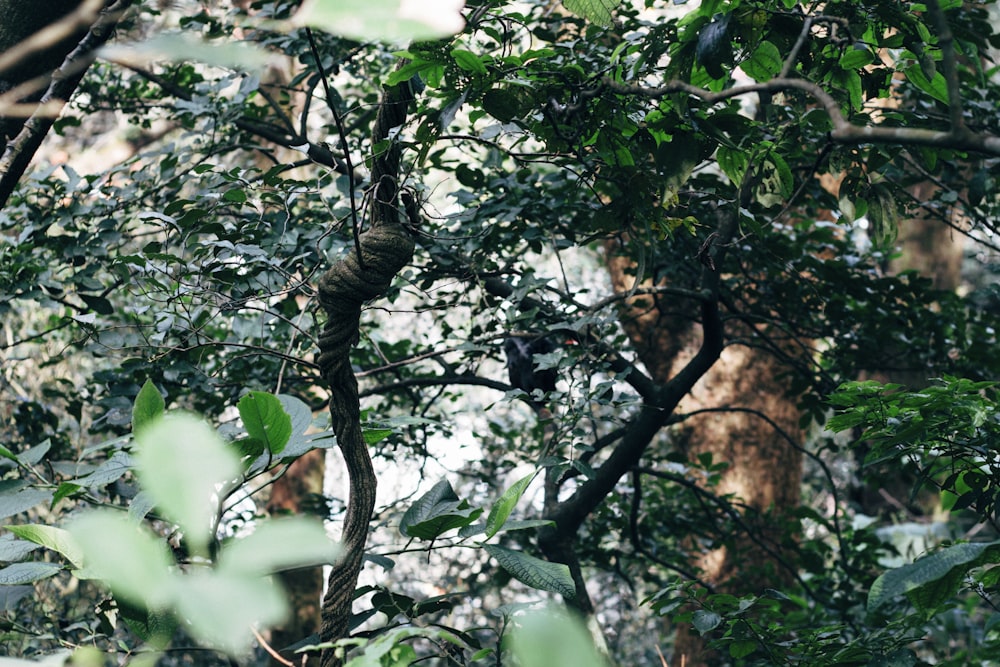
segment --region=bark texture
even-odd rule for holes
[[[325,642],[337,641],[347,635],[354,592],[362,562],[375,500],[376,480],[371,459],[362,435],[357,381],[350,362],[350,350],[358,340],[361,311],[364,304],[383,295],[396,275],[412,258],[414,241],[401,222],[396,204],[398,192],[399,146],[395,143],[373,161],[374,215],[369,228],[359,236],[359,247],[351,250],[345,258],[330,268],[319,281],[319,298],[328,318],[320,338],[318,363],[330,391],[330,406],[333,428],[344,459],[349,481],[348,502],[342,536],[344,559],[332,568],[322,608],[321,640]],[[391,129],[403,125],[411,95],[408,84],[385,89],[373,136],[373,145],[386,139]],[[321,667],[332,667],[342,664],[342,657],[335,649],[322,652]]]
[[[780,512],[797,506],[800,496],[802,453],[792,444],[802,441],[798,426],[799,414],[793,397],[787,396],[780,376],[786,371],[776,356],[753,347],[730,344],[677,407],[683,413],[731,407],[739,411],[713,411],[687,418],[679,428],[675,442],[694,460],[701,453],[711,453],[714,461],[730,463],[717,492],[734,495],[757,519],[772,511]],[[696,311],[696,305],[679,303],[677,297],[670,297],[670,303],[640,297],[631,299],[622,312],[622,323],[655,382],[665,383],[678,374],[696,353],[702,337],[701,324],[679,314]],[[742,593],[758,592],[767,586],[778,586],[782,578],[778,559],[782,559],[779,530],[768,528],[766,523],[757,523],[757,541],[738,541],[735,548],[691,554],[704,580],[722,592]],[[674,662],[694,667],[713,664],[712,656],[704,653],[701,638],[680,628],[675,644]],[[631,258],[619,255],[609,244],[606,263],[617,292],[633,288],[635,264]],[[727,339],[753,339],[755,332],[738,324],[729,324]]]

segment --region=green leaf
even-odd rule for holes
[[[502,567],[516,579],[527,585],[537,589],[557,593],[567,597],[575,597],[575,585],[568,567],[564,564],[545,561],[521,552],[487,544],[484,548]]]
[[[12,516],[28,510],[51,500],[53,496],[53,492],[42,489],[33,489],[29,488],[0,494],[0,518],[4,518]]]
[[[514,627],[511,638],[511,647],[520,667],[606,667],[607,663],[594,646],[594,641],[581,620],[563,610],[554,608],[534,610],[514,618]]]
[[[451,52],[452,57],[460,68],[466,71],[478,74],[487,74],[487,69],[480,57],[471,51],[464,49],[454,48]]]
[[[536,475],[531,474],[518,481],[508,489],[504,493],[492,506],[486,521],[486,527],[485,531],[486,539],[493,537],[503,526],[514,508]]]
[[[321,522],[301,517],[290,517],[261,522],[252,533],[225,545],[219,559],[220,570],[258,575],[267,574],[287,569],[317,565],[331,564],[337,561],[341,554],[341,549],[329,539]]]
[[[54,575],[64,568],[60,565],[55,563],[39,562],[25,562],[12,564],[0,569],[0,585],[7,586],[30,584]]]
[[[245,428],[250,438],[259,443],[263,443],[265,449],[275,455],[280,454],[290,439],[292,432],[292,423],[291,418],[285,411],[279,398],[270,393],[255,391],[251,391],[240,399],[237,406]]]
[[[123,451],[117,451],[107,460],[86,476],[69,481],[75,486],[92,488],[105,486],[119,479],[133,468],[133,459],[129,454]]]
[[[65,557],[75,568],[83,567],[83,552],[68,531],[56,527],[36,524],[25,525],[7,526],[7,530],[21,538],[53,550]]]
[[[223,199],[226,201],[236,203],[244,203],[248,201],[248,197],[245,190],[237,188],[227,190],[223,194]]]
[[[932,78],[928,79],[920,66],[915,65],[905,69],[906,79],[920,90],[941,102],[947,104],[948,100],[947,85],[944,76],[940,72],[936,72]]]
[[[141,485],[152,497],[165,516],[178,524],[195,553],[203,554],[214,534],[220,484],[237,479],[241,469],[238,459],[209,425],[194,416],[182,414],[164,417],[145,428],[136,437],[138,474]]]
[[[21,561],[24,557],[33,551],[37,550],[39,545],[31,542],[15,539],[15,536],[11,534],[0,535],[0,561],[9,562]]]
[[[723,618],[717,613],[703,609],[699,609],[694,612],[692,616],[692,625],[699,634],[703,635],[713,630],[721,624]]]
[[[471,508],[466,500],[460,500],[446,480],[442,480],[407,509],[400,523],[400,531],[403,535],[428,540],[432,540],[449,530],[472,524],[483,512],[482,508]]]
[[[489,90],[484,94],[482,102],[483,109],[497,120],[507,123],[526,114],[527,102],[523,93],[511,88],[494,88]]]
[[[164,607],[172,601],[174,580],[170,568],[175,565],[164,541],[144,527],[129,520],[125,514],[108,510],[98,510],[82,515],[70,523],[68,530],[82,551],[85,567],[77,576],[102,579],[115,594],[137,605]]]
[[[884,573],[876,579],[872,585],[868,596],[867,609],[872,612],[885,604],[920,588],[947,579],[947,591],[943,592],[945,598],[953,595],[969,570],[983,562],[995,563],[1000,553],[1000,541],[985,543],[964,543],[951,546],[924,557],[912,563]],[[919,595],[910,600],[919,605],[922,612],[932,612],[934,607],[943,598],[941,592],[932,600],[921,599]]]
[[[612,11],[621,4],[621,0],[563,0],[563,5],[567,11],[584,18],[598,25],[607,27],[613,25]]]
[[[846,70],[854,70],[862,68],[874,62],[874,56],[868,49],[862,48],[849,48],[840,58],[839,63],[840,67]]]
[[[765,40],[760,43],[749,59],[740,64],[740,68],[750,77],[759,82],[765,82],[775,77],[781,70],[783,62],[777,47],[772,43]]]
[[[251,628],[258,624],[265,627],[279,623],[286,617],[288,609],[285,597],[272,580],[224,571],[197,570],[179,578],[176,584],[176,608],[179,616],[186,621],[185,629],[204,645],[215,647],[233,656],[244,654],[249,648],[253,639]]]
[[[178,623],[176,617],[171,611],[134,605],[122,599],[116,601],[122,619],[130,630],[145,642],[151,644],[154,648],[161,649],[165,648],[175,631]]]
[[[151,380],[147,379],[137,395],[133,406],[132,419],[132,430],[134,434],[163,414],[165,407],[165,402],[162,396]]]
[[[870,235],[874,243],[880,247],[891,246],[897,237],[900,216],[895,199],[890,191],[883,184],[878,184],[869,189],[868,206],[868,218],[871,224]]]
[[[739,186],[742,182],[748,165],[748,158],[746,152],[737,148],[731,148],[724,146],[720,146],[717,151],[717,162],[720,168],[733,185]]]
[[[360,41],[379,40],[393,42],[404,42],[436,39],[450,36],[462,30],[464,23],[460,11],[465,3],[458,0],[423,0],[418,3],[399,0],[311,0],[304,3],[294,18],[293,25],[315,27],[337,35]]]

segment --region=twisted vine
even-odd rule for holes
[[[350,351],[359,338],[360,316],[364,304],[383,295],[394,277],[412,258],[415,243],[402,224],[397,206],[400,147],[395,141],[373,160],[374,203],[371,224],[359,237],[359,243],[346,257],[329,268],[318,282],[319,300],[327,315],[327,321],[319,341],[319,367],[330,390],[330,409],[333,427],[348,472],[349,494],[342,539],[345,556],[332,569],[322,607],[321,641],[330,643],[347,635],[354,592],[361,567],[375,500],[376,480],[371,459],[362,435],[358,386],[350,361]],[[412,94],[407,83],[384,89],[373,133],[373,146],[389,138],[391,130],[404,124]],[[339,667],[344,659],[336,650],[326,649],[321,656],[321,667]]]

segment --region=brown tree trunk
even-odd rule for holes
[[[321,622],[320,607],[323,583],[322,567],[315,567],[280,573],[279,578],[286,592],[292,611],[292,618],[280,627],[272,630],[270,640],[274,649],[279,650],[320,632]],[[292,514],[302,514],[303,499],[311,495],[322,493],[323,485],[325,450],[314,450],[297,459],[273,486],[267,508],[269,515]],[[285,654],[286,659],[294,659],[293,655]]]
[[[795,446],[802,438],[794,397],[789,397],[780,378],[785,369],[777,357],[758,348],[732,344],[724,349],[720,358],[681,403],[679,413],[713,410],[687,418],[680,427],[677,441],[692,461],[702,454],[712,454],[713,461],[729,463],[717,492],[734,495],[756,518],[746,520],[756,523],[771,511],[775,520],[799,503],[802,461],[801,450]],[[734,549],[721,549],[691,555],[704,580],[719,591],[737,594],[758,593],[766,587],[780,587],[790,574],[777,561],[783,557],[779,529],[770,522],[764,527],[756,533],[757,541],[737,540]],[[632,298],[622,314],[622,322],[642,361],[657,382],[667,382],[692,357],[700,340],[700,325],[668,316],[647,298]],[[684,664],[690,667],[713,664],[712,656],[705,653],[702,639],[687,629],[678,629],[672,664]],[[608,249],[606,261],[616,291],[626,291],[633,287],[634,262]],[[751,330],[730,324],[728,336],[747,339],[754,335]],[[673,312],[680,310],[676,300],[670,305]]]

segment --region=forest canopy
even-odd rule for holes
[[[572,0],[478,1],[194,0],[0,0],[0,636],[12,664],[551,665],[996,665],[1000,654],[998,391],[1000,163],[1000,10],[994,1]]]

